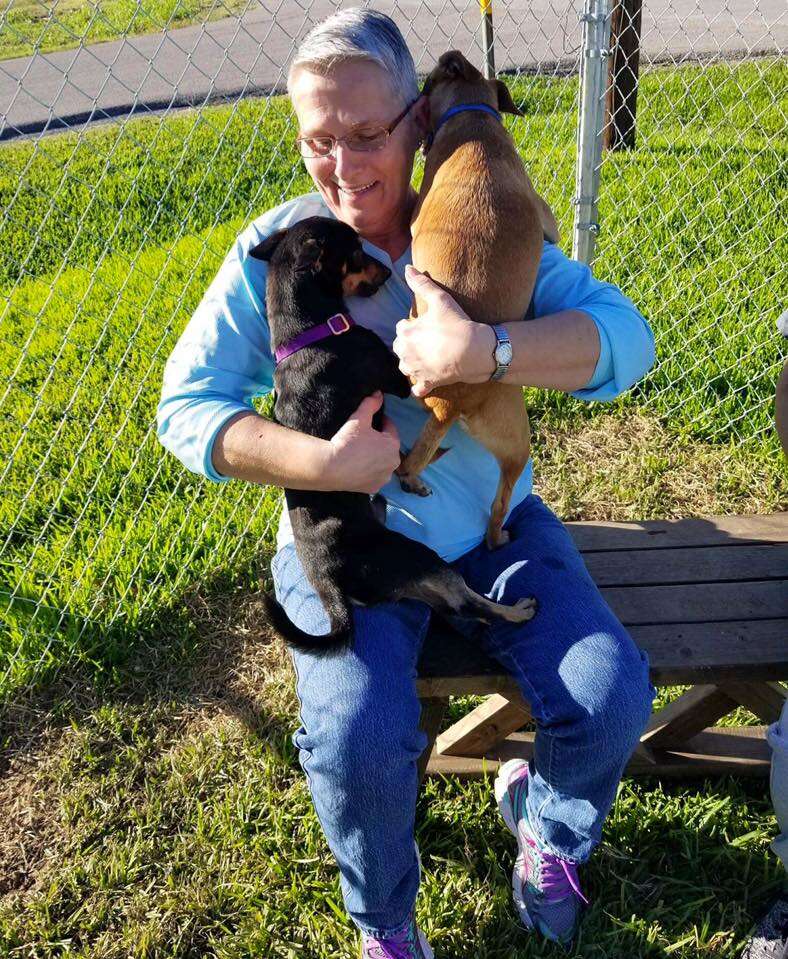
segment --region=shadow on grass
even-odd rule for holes
[[[211,582],[190,586],[171,607],[159,610],[134,626],[119,623],[107,628],[57,610],[38,612],[57,631],[33,680],[0,706],[0,777],[15,758],[36,753],[40,741],[51,738],[53,727],[65,728],[106,704],[136,705],[166,703],[189,708],[230,713],[255,735],[279,740],[285,729],[280,717],[268,712],[258,694],[267,677],[261,667],[273,657],[280,663],[287,657],[282,646],[269,632],[262,606],[262,591],[240,586],[219,573]],[[268,584],[269,559],[264,560],[249,578]],[[58,651],[76,648],[76,653],[65,667],[58,663]],[[35,603],[35,597],[26,596],[20,602]]]
[[[765,784],[742,784],[736,780],[721,780],[690,789],[681,784],[646,783],[632,809],[620,802],[606,825],[605,842],[582,875],[593,905],[571,955],[593,959],[692,955],[696,927],[703,952],[731,957],[776,886],[776,871],[767,850],[730,842],[747,831],[747,805],[766,804]],[[164,703],[171,712],[230,713],[270,749],[284,751],[289,766],[298,767],[288,744],[296,714],[270,705],[259,693],[270,677],[269,664],[286,662],[282,650],[271,640],[263,618],[259,592],[218,579],[184,595],[178,608],[152,618],[136,638],[126,633],[122,660],[102,672],[102,682],[86,667],[64,670],[52,684],[17,699],[3,716],[4,764],[43,746],[54,725],[64,729],[96,712],[105,703],[151,707]],[[490,801],[490,783],[467,786],[453,778],[443,783],[426,785],[417,808],[417,836],[426,871],[427,919],[439,927],[440,955],[446,959],[476,959],[566,955],[560,948],[534,939],[519,927],[509,896],[509,876],[513,860],[512,841]],[[744,806],[744,812],[718,828],[722,815],[688,825],[682,818],[680,805],[670,811],[670,795],[705,791],[713,799],[728,794]],[[687,521],[701,538],[726,542],[706,521]],[[586,552],[598,551],[596,524],[585,524]],[[659,523],[647,526],[649,543],[656,544],[665,536]],[[653,800],[650,790],[669,796],[664,802]],[[487,903],[479,903],[479,888],[490,893]],[[446,876],[459,878],[457,896]],[[472,801],[462,802],[465,788]],[[21,873],[15,888],[25,883]]]

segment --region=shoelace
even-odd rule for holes
[[[415,949],[416,945],[415,923],[411,922],[406,929],[399,933],[382,941],[373,939],[367,942],[365,954],[370,959],[418,959],[418,955]]]
[[[554,904],[568,897],[572,890],[587,907],[590,903],[580,890],[577,866],[562,859],[555,855],[537,850],[541,859],[540,880],[539,886],[548,904]]]

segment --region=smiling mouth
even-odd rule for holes
[[[337,189],[342,193],[352,196],[357,196],[366,192],[376,185],[377,181],[372,181],[370,183],[356,187],[349,187],[336,184]]]

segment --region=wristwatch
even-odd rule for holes
[[[497,365],[495,370],[490,377],[491,381],[500,379],[508,370],[512,360],[513,353],[510,339],[506,330],[502,325],[491,325],[496,337],[496,345],[493,355]]]

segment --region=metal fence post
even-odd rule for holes
[[[484,55],[484,63],[483,70],[485,78],[490,79],[495,78],[494,43],[494,38],[492,12],[492,0],[479,0],[482,19],[482,35]]]
[[[610,0],[585,0],[583,13],[580,18],[583,24],[583,47],[580,71],[580,107],[578,113],[576,183],[573,201],[575,208],[572,257],[588,264],[592,263],[596,235],[598,234],[597,207],[602,141],[601,135],[605,110],[605,62],[609,52],[610,22]]]

